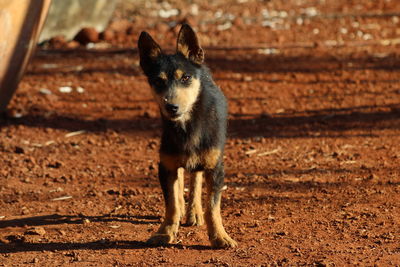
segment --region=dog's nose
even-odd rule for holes
[[[178,112],[179,108],[179,106],[175,104],[173,104],[167,103],[166,106],[165,105],[167,111],[172,114],[176,114]]]

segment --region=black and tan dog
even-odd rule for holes
[[[163,129],[160,150],[159,179],[164,196],[166,207],[165,219],[157,232],[147,241],[151,244],[160,245],[173,242],[177,234],[181,219],[185,214],[184,191],[184,170],[191,173],[189,202],[187,214],[187,225],[202,225],[204,221],[201,200],[202,179],[204,174],[208,192],[207,205],[205,215],[209,238],[213,247],[234,247],[238,244],[227,234],[223,226],[220,213],[221,193],[224,177],[223,155],[226,136],[227,112],[227,104],[223,94],[213,81],[209,70],[203,65],[204,53],[200,46],[196,35],[190,26],[185,24],[181,29],[178,36],[176,54],[170,55],[164,54],[159,46],[148,33],[142,31],[138,43],[140,58],[140,64],[147,78],[160,109]]]

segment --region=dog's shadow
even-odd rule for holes
[[[116,249],[137,249],[152,248],[157,246],[148,244],[144,241],[130,240],[112,240],[102,239],[95,241],[78,243],[80,242],[46,242],[40,243],[24,242],[24,239],[13,235],[11,235],[0,241],[0,251],[7,253],[13,253],[33,251],[57,251],[80,250],[93,250]],[[89,220],[92,222],[125,222],[135,224],[146,224],[159,223],[161,217],[157,216],[135,216],[113,215],[91,216],[82,216],[51,214],[53,215],[38,216],[25,218],[0,221],[0,228],[15,227],[22,227],[65,224],[82,224],[84,220]],[[205,250],[210,249],[208,246],[196,245],[171,244],[162,246],[169,248]]]
[[[160,216],[153,216],[149,215],[139,216],[117,215],[113,215],[109,214],[98,216],[74,215],[66,215],[53,214],[49,215],[30,217],[17,219],[7,220],[0,220],[0,228],[13,227],[36,226],[48,225],[69,224],[81,224],[84,220],[88,220],[92,222],[125,222],[135,224],[145,224],[158,223],[160,219]]]
[[[128,249],[132,250],[137,249],[156,248],[160,247],[148,244],[144,241],[126,241],[128,240],[110,241],[101,239],[96,241],[79,243],[77,242],[72,242],[66,243],[60,242],[34,243],[16,242],[5,244],[0,243],[0,250],[3,253],[11,253],[26,252],[43,251],[41,252],[50,251],[64,251],[87,250],[95,250],[118,249]],[[161,247],[168,248],[186,249],[201,250],[209,250],[213,249],[210,246],[198,245],[168,244],[170,245],[164,245]]]

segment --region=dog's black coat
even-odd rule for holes
[[[226,139],[227,121],[227,104],[225,96],[212,79],[209,69],[202,64],[204,57],[203,51],[200,47],[194,31],[187,25],[183,25],[178,38],[177,53],[172,55],[163,54],[161,49],[147,33],[143,32],[140,37],[138,42],[140,57],[140,64],[154,92],[155,97],[159,104],[162,122],[162,133],[160,149],[159,178],[166,204],[166,219],[156,234],[150,239],[151,243],[170,243],[177,231],[175,213],[182,215],[178,210],[179,206],[176,199],[177,189],[171,186],[178,178],[177,169],[181,167],[192,173],[201,172],[205,174],[209,196],[209,201],[206,213],[206,219],[210,239],[213,245],[219,247],[229,247],[236,246],[236,242],[229,237],[223,228],[220,216],[220,210],[221,191],[224,180],[223,152]],[[176,87],[183,96],[175,105],[183,104],[191,107],[189,111],[185,111],[185,120],[174,120],[166,110],[163,105],[178,94]],[[201,195],[196,197],[201,202]],[[193,90],[193,96],[190,91],[184,90]],[[183,191],[177,194],[182,194],[183,201]]]

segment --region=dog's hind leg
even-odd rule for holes
[[[187,215],[187,225],[195,225],[199,226],[204,224],[204,217],[202,207],[201,197],[202,193],[202,189],[203,173],[202,171],[199,171],[192,174],[191,173],[190,186],[189,201]]]
[[[170,170],[164,167],[164,165],[160,163],[159,166],[159,178],[163,193],[166,207],[164,220],[157,232],[153,234],[147,242],[153,245],[163,245],[171,243],[175,240],[178,230],[180,222],[181,214],[181,207],[180,202],[181,194],[181,186],[179,182],[178,173],[178,168]]]
[[[209,238],[212,246],[218,248],[237,247],[237,242],[230,237],[226,232],[222,223],[221,213],[221,191],[223,184],[224,172],[223,165],[220,161],[213,170],[208,170],[205,172],[207,189],[208,193],[207,202],[207,206],[205,216]]]

